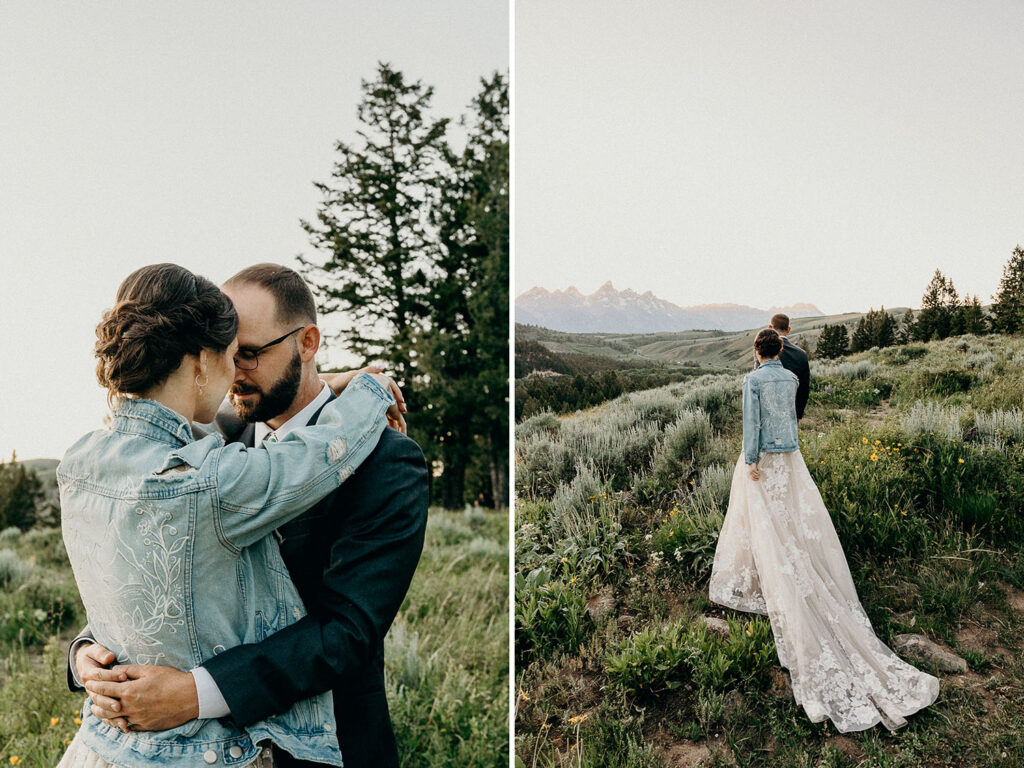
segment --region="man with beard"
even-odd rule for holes
[[[229,717],[243,727],[271,716],[316,693],[333,689],[339,742],[346,768],[399,765],[384,689],[383,640],[405,596],[422,551],[428,503],[426,466],[418,445],[402,433],[404,421],[384,431],[375,451],[338,490],[275,532],[289,571],[309,614],[265,639],[257,619],[257,642],[224,650],[189,672],[161,666],[113,666],[114,655],[91,640],[87,630],[72,643],[68,676],[71,690],[80,690],[82,681],[93,700],[93,713],[125,731],[174,728],[194,718]],[[236,377],[228,396],[232,408],[222,409],[217,424],[227,439],[250,446],[284,438],[294,427],[315,423],[322,406],[335,396],[319,375],[314,358],[320,342],[313,297],[302,278],[292,270],[275,264],[261,264],[242,270],[221,287],[235,305],[239,318]],[[275,750],[273,756],[278,766],[304,765],[286,753]],[[210,764],[236,756],[211,752],[206,755]],[[355,373],[335,375],[350,379]]]

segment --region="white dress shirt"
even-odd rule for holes
[[[199,718],[220,718],[230,714],[230,709],[213,677],[203,666],[191,670],[197,691]],[[297,428],[306,426],[317,411],[330,399],[331,390],[325,383],[317,396],[308,404],[277,429],[272,428],[263,422],[257,422],[254,427],[254,446],[260,446],[270,433],[274,432],[277,440],[281,440]],[[69,662],[73,678],[78,685],[82,685],[74,660],[78,649],[93,640],[82,640],[73,644],[69,651]]]

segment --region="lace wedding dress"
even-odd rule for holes
[[[795,699],[814,723],[829,717],[840,732],[863,730],[882,722],[890,731],[906,725],[906,717],[936,701],[940,681],[903,661],[877,638],[858,599],[850,571],[829,514],[799,451],[760,454],[760,480],[753,481],[741,454],[734,471],[729,504],[716,549],[709,589],[711,601],[738,610],[769,616],[781,665],[789,670]]]

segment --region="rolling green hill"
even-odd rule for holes
[[[629,362],[644,361],[648,364],[691,364],[711,369],[732,370],[745,370],[751,366],[753,341],[759,328],[738,332],[727,332],[713,330],[650,334],[572,334],[531,326],[516,324],[516,339],[539,342],[554,353],[571,353],[608,357]],[[846,324],[851,333],[856,323],[866,313],[847,313],[838,315],[793,319],[791,340],[802,348],[813,350],[824,325]],[[898,320],[906,313],[906,307],[886,310]]]

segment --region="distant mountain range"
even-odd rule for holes
[[[767,325],[772,314],[783,312],[793,318],[819,316],[823,314],[815,305],[805,303],[765,309],[730,303],[682,307],[657,297],[650,291],[641,294],[629,289],[618,291],[609,280],[594,293],[585,296],[574,285],[565,290],[550,291],[536,286],[515,298],[516,322],[574,333],[654,333],[693,330],[740,331]]]

